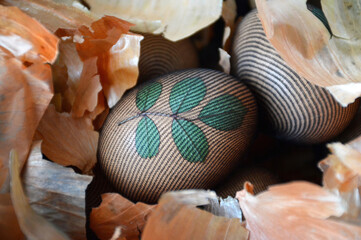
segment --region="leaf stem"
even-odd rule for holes
[[[168,114],[156,112],[143,112],[128,118],[118,123],[118,127],[119,126],[126,123],[127,122],[139,117],[146,116],[158,116],[169,117],[175,119],[179,119],[183,120],[192,121],[196,120],[199,118],[193,119],[189,119],[182,117],[181,117],[176,114]]]

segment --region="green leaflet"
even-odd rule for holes
[[[155,124],[149,117],[145,116],[139,121],[138,126],[136,132],[136,149],[138,154],[143,158],[151,158],[157,154],[159,150],[160,141],[160,137],[159,132]]]
[[[136,105],[139,110],[143,112],[146,111],[152,107],[155,103],[159,97],[162,91],[162,87],[161,83],[157,82],[153,82],[145,86],[141,89],[138,92],[136,98]]]
[[[197,106],[204,97],[206,93],[206,88],[203,82],[200,78],[187,78],[179,82],[174,85],[171,91],[169,102],[173,114],[176,114],[188,111]]]
[[[199,115],[198,119],[210,126],[218,130],[227,131],[234,130],[240,127],[242,124],[243,119],[247,112],[247,110],[239,99],[233,95],[225,94],[211,100],[202,110]]]
[[[208,143],[206,138],[204,134],[200,128],[192,122],[185,120],[178,119],[174,119],[172,123],[172,135],[175,143],[179,151],[183,158],[190,162],[200,162],[204,161],[208,153]]]

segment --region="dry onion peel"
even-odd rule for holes
[[[228,52],[221,48],[219,48],[219,54],[220,58],[219,60],[219,64],[222,68],[225,73],[230,74],[231,65],[230,61],[230,57],[231,57]]]
[[[358,136],[358,137],[354,139],[350,142],[349,143],[350,146],[359,152],[361,152],[361,135]]]
[[[118,227],[120,231],[120,233],[118,237],[130,240],[140,239],[140,235],[143,229],[149,214],[154,211],[155,205],[150,205],[139,202],[135,204],[118,194],[114,193],[106,193],[102,195],[102,202],[100,206],[92,209],[90,216],[90,227],[96,234],[99,239],[110,239]]]
[[[53,95],[51,72],[50,67],[45,63],[52,63],[55,59],[57,55],[57,47],[58,39],[39,23],[16,8],[0,6],[0,11],[1,15],[0,20],[0,80],[1,84],[0,89],[0,120],[1,124],[0,131],[0,187],[7,188],[4,184],[8,177],[8,154],[12,148],[16,149],[19,154],[20,163],[22,166],[28,154],[35,131],[35,130]]]
[[[68,113],[60,113],[56,112],[54,105],[50,104],[43,117],[38,127],[37,132],[43,138],[42,151],[48,158],[57,163],[64,166],[75,166],[85,173],[89,173],[95,164],[96,162],[96,155],[99,133],[93,130],[91,119],[87,118],[74,118]]]
[[[221,16],[222,6],[222,0],[206,0],[190,1],[184,0],[173,2],[175,1],[161,0],[135,0],[131,1],[123,0],[114,1],[108,0],[104,1],[98,0],[88,0],[86,1],[90,6],[92,12],[99,16],[103,16],[104,14],[113,15],[119,17],[135,24],[136,24],[136,31],[158,34],[163,33],[164,37],[172,41],[177,41],[187,37],[217,20]]]
[[[239,206],[238,201],[238,200],[229,196],[225,199],[219,198],[213,199],[215,198],[210,198],[209,201],[210,204],[204,206],[204,209],[209,212],[217,216],[220,216],[230,218],[238,218],[242,221],[242,212]]]
[[[36,19],[52,32],[54,32],[59,28],[77,28],[83,25],[91,26],[89,25],[98,18],[90,13],[82,11],[77,8],[65,5],[59,2],[55,2],[51,0],[20,0],[22,1],[14,0],[0,0],[0,4],[17,7],[32,17]]]
[[[230,54],[228,53],[230,49],[231,43],[230,39],[232,39],[234,31],[235,21],[237,14],[237,5],[235,1],[236,0],[227,0],[223,2],[222,13],[222,17],[225,23],[225,28],[224,28],[222,44],[222,48],[219,48],[219,66],[221,66],[224,72],[228,74],[230,73],[231,66],[230,59]]]
[[[104,79],[101,81],[106,99],[109,107],[113,107],[118,101],[127,89],[129,89],[135,86],[139,73],[138,65],[140,53],[140,41],[144,38],[139,35],[123,34],[121,38],[112,46],[108,53],[106,62],[109,63],[101,69],[105,70],[103,71]]]
[[[356,239],[361,233],[361,228],[357,226],[329,219],[328,218],[332,216],[341,216],[345,210],[342,199],[319,186],[305,182],[296,182],[285,184],[272,186],[266,191],[256,196],[252,195],[252,185],[247,181],[244,190],[238,192],[236,198],[238,198],[242,211],[246,219],[246,226],[250,231],[250,240],[297,239]]]
[[[148,240],[154,239],[159,240],[172,239],[176,240],[185,239],[248,239],[248,232],[242,225],[240,219],[236,218],[229,218],[216,216],[206,211],[196,208],[195,204],[205,204],[209,202],[206,197],[213,198],[217,195],[213,192],[198,191],[196,190],[186,191],[173,192],[165,193],[160,199],[157,207],[154,212],[150,214],[141,239]]]
[[[30,207],[23,189],[20,176],[20,172],[21,168],[17,155],[16,151],[11,150],[10,155],[10,162],[9,160],[11,179],[11,197],[14,209],[21,229],[27,238],[32,239],[47,239],[62,240],[69,239],[65,234],[57,229],[40,215],[36,214],[34,210]]]
[[[63,39],[64,44],[64,48],[60,47],[68,57],[76,53],[71,53],[70,46],[66,47],[66,44],[71,44],[67,38],[72,39],[76,47],[78,55],[83,62],[90,58],[97,57],[96,68],[93,70],[95,78],[95,73],[99,74],[101,86],[109,107],[113,107],[127,89],[135,86],[139,73],[138,68],[138,64],[140,52],[140,42],[143,38],[142,36],[129,33],[130,23],[124,21],[114,17],[106,16],[92,23],[90,27],[82,26],[78,30],[64,29],[59,29],[56,34]],[[69,87],[75,86],[79,87],[80,72],[86,70],[80,70],[81,64],[77,63],[79,69],[77,72],[70,69],[72,60],[68,58],[64,59],[64,64],[68,67]],[[76,91],[73,89],[73,96]],[[74,115],[79,117],[79,113]],[[88,82],[84,80],[85,85]]]
[[[322,5],[331,28],[335,35],[331,36],[327,29],[320,20],[307,9],[306,0],[293,0],[285,2],[280,0],[256,0],[258,12],[266,34],[272,44],[281,56],[296,72],[309,81],[315,84],[326,88],[342,106],[346,106],[354,101],[357,97],[361,96],[361,42],[359,39],[360,31],[356,29],[360,26],[361,22],[359,15],[360,7],[357,1],[326,1],[322,0]],[[346,20],[339,21],[342,15]],[[350,4],[350,9],[346,6]]]
[[[37,141],[33,143],[31,151],[25,167],[23,177],[24,188],[30,204],[35,211],[73,239],[76,240],[86,239],[85,228],[86,219],[85,214],[85,191],[92,178],[92,177],[75,173],[72,168],[66,168],[55,163],[43,159],[41,152],[41,141]]]
[[[56,74],[54,79],[56,96],[53,101],[56,107],[50,106],[39,126],[38,131],[39,135],[43,137],[43,143],[42,148],[45,155],[55,162],[65,166],[70,165],[78,167],[82,172],[89,173],[96,161],[96,153],[98,134],[94,129],[99,129],[107,114],[109,107],[114,106],[126,90],[136,85],[138,74],[138,63],[140,51],[140,42],[143,37],[128,32],[131,24],[115,17],[106,16],[92,23],[90,27],[82,26],[77,29],[58,29],[55,34],[61,39],[60,46],[60,55],[58,61],[51,67]]]
[[[11,197],[9,193],[5,193],[7,194],[0,194],[0,236],[1,236],[3,240],[20,240],[24,239],[24,236],[20,229],[16,215],[11,201]]]
[[[62,39],[59,45],[59,57],[56,62],[52,67],[54,75],[53,79],[55,95],[51,102],[55,105],[58,112],[66,112],[71,113],[73,117],[80,118],[86,116],[93,119],[107,108],[104,100],[104,96],[101,92],[102,88],[97,68],[97,57],[93,57],[82,61],[79,56],[76,49],[76,43],[73,42],[73,36],[65,39],[61,38]]]
[[[121,229],[118,225],[118,227],[116,227],[113,234],[110,239],[111,240],[128,240],[124,237],[120,237],[121,235]]]
[[[222,45],[224,49],[228,52],[230,49],[231,45],[231,41],[234,32],[235,22],[237,15],[237,5],[235,1],[236,0],[227,0],[223,2],[222,13],[222,19],[224,20],[225,24],[225,29],[224,29]]]
[[[87,112],[93,112],[98,104],[98,95],[102,89],[99,74],[98,76],[96,61],[97,63],[97,57],[93,57],[88,59],[84,61],[84,65],[82,73],[79,79],[78,86],[75,91],[76,91],[73,106],[71,112],[72,112],[72,116],[77,117],[82,117]]]
[[[342,220],[353,222],[358,222],[360,225],[361,219],[361,152],[356,149],[353,145],[349,144],[344,145],[340,143],[334,143],[330,144],[327,144],[332,154],[318,164],[319,166],[324,173],[323,178],[323,183],[324,187],[340,197],[344,200],[344,204],[346,208],[346,212],[341,217]],[[361,146],[361,137],[352,144],[359,143]]]
[[[195,206],[201,206],[210,204],[210,199],[217,199],[217,194],[213,191],[207,190],[209,191],[203,190],[182,190],[180,191],[171,191],[166,193],[166,196],[175,200],[179,203]]]
[[[357,174],[361,176],[361,152],[358,151],[351,146],[340,144],[342,143],[332,143],[334,144],[329,144],[328,146],[333,154],[348,168],[355,172]]]
[[[83,39],[76,45],[79,55],[82,60],[102,54],[104,54],[121,38],[122,34],[128,33],[131,25],[130,23],[115,17],[111,16],[105,16],[100,19],[96,21],[92,22],[91,26],[82,26],[78,28],[79,33]]]
[[[28,61],[31,63],[35,62],[50,63],[54,62],[57,55],[57,47],[58,39],[48,31],[34,19],[25,14],[16,7],[8,7],[0,6],[0,41],[1,47],[5,49],[11,53],[13,57],[15,57],[22,61]]]

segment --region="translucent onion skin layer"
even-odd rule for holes
[[[266,35],[281,56],[298,74],[314,84],[324,87],[330,91],[334,98],[344,106],[354,102],[356,98],[361,97],[361,40],[360,42],[361,33],[358,29],[361,23],[361,18],[359,17],[360,7],[358,1],[342,1],[322,0],[321,3],[333,34],[332,36],[322,22],[307,9],[306,0],[292,0],[288,1],[274,0],[256,0],[257,7]],[[348,19],[348,21],[338,21],[341,19]]]
[[[217,20],[221,16],[222,8],[222,0],[202,0],[194,1],[182,0],[178,1],[160,0],[135,0],[131,1],[125,0],[119,0],[115,1],[111,0],[89,0],[85,1],[90,5],[92,12],[100,16],[105,15],[113,15],[128,21],[134,23],[137,31],[158,34],[163,33],[164,37],[172,41],[177,41],[187,37]]]

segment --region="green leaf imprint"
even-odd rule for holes
[[[234,96],[229,94],[225,94],[211,100],[202,110],[199,115],[198,119],[200,120],[209,126],[214,128],[218,130],[227,131],[234,130],[238,128],[242,125],[243,119],[247,112],[246,106],[245,108],[242,103],[238,98]]]
[[[200,128],[192,122],[185,120],[178,119],[174,119],[172,123],[172,134],[175,144],[183,158],[190,162],[200,162],[204,161],[208,153],[208,143],[206,138],[204,134]]]
[[[153,120],[146,116],[145,116],[139,121],[138,126],[136,132],[136,149],[138,154],[143,158],[151,158],[156,155],[159,151],[160,139],[160,135],[158,130]]]
[[[206,93],[206,88],[203,81],[199,78],[187,78],[179,82],[174,85],[171,91],[169,102],[173,114],[176,114],[188,111],[197,106],[204,97]]]
[[[155,103],[159,97],[162,91],[162,84],[158,82],[154,82],[152,83],[147,85],[138,91],[136,98],[136,105],[139,110],[143,112],[146,111],[152,107]]]

